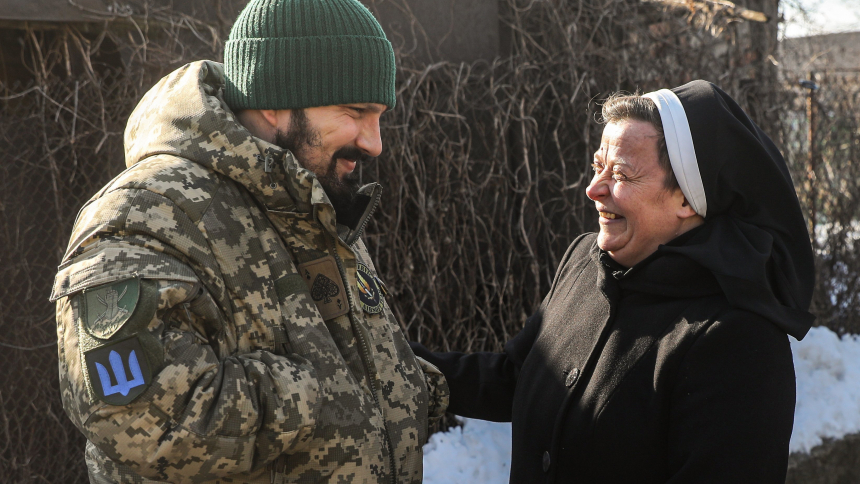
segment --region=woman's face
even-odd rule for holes
[[[602,137],[601,144],[593,159],[594,176],[586,192],[589,198],[594,201],[599,214],[600,231],[597,244],[617,262],[626,267],[631,267],[655,252],[659,245],[664,244],[704,221],[690,207],[679,188],[669,189],[665,188],[666,171],[659,165],[658,141],[660,136],[650,123],[634,120],[606,124]]]

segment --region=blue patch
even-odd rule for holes
[[[130,351],[128,365],[134,379],[127,381],[126,372],[120,354],[112,350],[109,355],[109,359],[117,384],[110,384],[111,378],[107,370],[100,362],[95,362],[101,382],[103,391],[103,395],[108,396],[119,393],[124,396],[128,395],[130,390],[145,384],[144,380],[135,350]]]
[[[85,360],[93,392],[101,400],[111,405],[126,405],[144,392],[151,382],[151,372],[144,352],[137,335],[105,345],[85,353]]]

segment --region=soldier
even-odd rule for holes
[[[126,170],[108,184],[81,209],[51,294],[57,305],[61,391],[66,413],[87,438],[86,459],[91,482],[418,483],[422,481],[422,445],[427,439],[428,421],[441,415],[447,404],[447,386],[438,370],[414,356],[385,301],[386,290],[360,237],[379,201],[381,188],[375,183],[358,188],[355,167],[381,153],[379,115],[395,105],[393,50],[376,20],[357,0],[254,0],[240,13],[226,45],[223,65],[207,61],[191,63],[168,75],[146,94],[132,114],[125,132]]]

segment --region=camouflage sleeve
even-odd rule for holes
[[[443,417],[447,409],[449,401],[450,393],[446,379],[439,369],[419,356],[415,356],[419,363],[424,374],[430,396],[428,412],[428,417],[431,424],[437,421]]]
[[[57,309],[61,388],[65,410],[91,443],[114,462],[126,465],[144,477],[173,482],[197,482],[257,470],[284,453],[296,452],[309,437],[319,412],[319,385],[312,367],[306,359],[259,350],[240,355],[229,354],[227,340],[234,337],[224,325],[215,301],[199,283],[134,278],[90,289],[58,300]],[[115,304],[133,290],[136,280],[139,303],[129,311]],[[85,311],[90,299],[98,299],[101,314]],[[108,320],[113,306],[113,324]]]

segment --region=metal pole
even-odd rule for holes
[[[817,166],[816,143],[815,144],[816,132],[816,128],[815,117],[816,113],[815,92],[820,88],[815,82],[815,71],[809,71],[809,80],[800,80],[800,86],[808,90],[807,103],[808,132],[807,134],[808,152],[807,175],[809,186],[809,231],[813,248],[816,244],[815,230],[817,215],[816,210],[817,200],[816,170]]]

